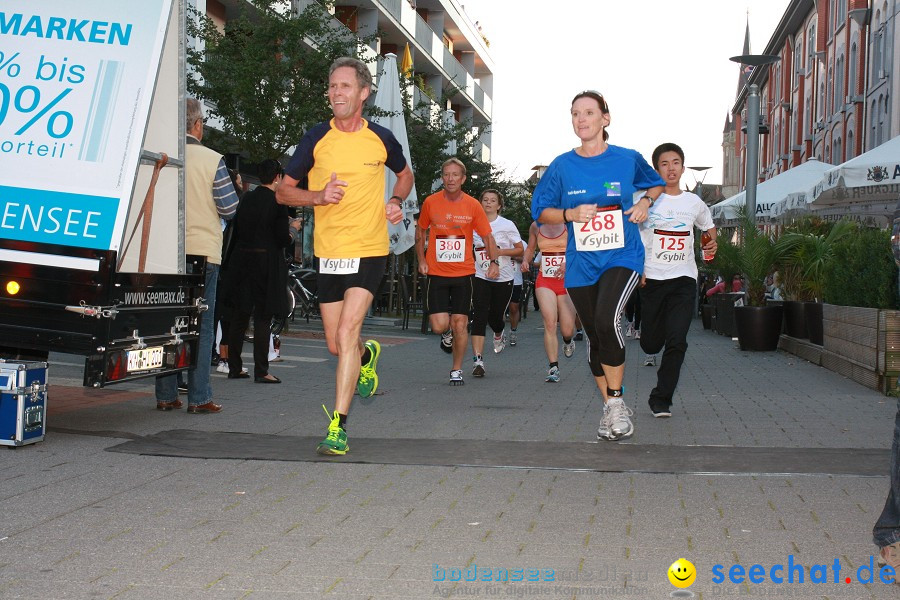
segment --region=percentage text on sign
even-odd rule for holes
[[[30,85],[21,87],[12,98],[11,90],[4,84],[0,82],[0,124],[3,123],[8,114],[11,98],[14,109],[22,114],[26,114],[38,111],[14,133],[20,136],[46,115],[64,98],[71,92],[73,88],[66,88],[47,104],[40,108],[41,98],[41,93],[39,88]],[[46,131],[52,138],[59,139],[67,136],[72,130],[74,117],[69,111],[59,110],[49,115],[46,120]],[[61,132],[56,126],[62,121]]]
[[[7,59],[1,50],[0,53],[0,73],[5,69],[8,77],[13,78],[19,75],[21,71],[21,66],[13,61],[19,57],[19,52],[16,52]]]

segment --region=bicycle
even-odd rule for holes
[[[299,315],[301,318],[305,318],[308,324],[310,317],[318,316],[318,299],[316,293],[316,270],[303,267],[292,260],[287,263],[288,275],[288,280],[285,292],[288,297],[288,313],[282,317],[274,317],[272,324],[272,333],[276,335],[280,334],[289,319],[293,322],[294,318]]]

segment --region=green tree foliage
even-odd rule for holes
[[[810,221],[802,223],[796,232],[785,233],[778,241],[781,249],[783,270],[787,276],[783,278],[787,297],[793,300],[814,301],[822,301],[825,287],[826,269],[833,260],[835,247],[842,240],[856,231],[856,227],[849,221],[843,220],[829,227]]]
[[[715,257],[710,266],[717,271],[724,281],[729,285],[732,280],[734,275],[742,272],[739,263],[739,256],[740,248],[730,240],[730,236],[721,234],[724,232],[719,232],[717,239],[717,251]],[[726,291],[731,291],[729,286]]]
[[[444,161],[453,156],[459,158],[467,167],[467,179],[463,188],[465,192],[477,197],[482,183],[491,171],[491,165],[482,160],[478,151],[478,137],[487,130],[485,125],[473,128],[470,122],[446,123],[443,111],[438,108],[448,106],[449,99],[458,92],[457,88],[451,87],[443,91],[438,102],[430,98],[431,90],[422,94],[417,102],[413,103],[411,91],[417,86],[421,88],[420,78],[401,75],[401,90],[404,100],[404,117],[406,121],[413,170],[415,174],[417,191],[421,201],[440,185],[441,167]],[[455,142],[456,151],[453,155],[446,149]]]
[[[487,132],[487,126],[474,126],[469,122],[447,123],[442,112],[435,107],[448,106],[448,101],[460,91],[453,85],[441,91],[439,100],[433,104],[431,98],[437,94],[432,90],[425,90],[417,103],[413,103],[410,92],[415,86],[423,90],[424,83],[420,77],[401,75],[401,91],[404,97],[404,116],[406,120],[412,165],[416,180],[416,186],[420,204],[432,191],[440,187],[441,167],[444,161],[454,156],[463,162],[467,169],[467,179],[463,186],[465,192],[477,199],[485,189],[496,189],[504,196],[503,216],[513,221],[522,233],[527,234],[530,223],[530,204],[533,185],[514,182],[501,170],[482,158],[478,138]],[[456,145],[456,152],[452,154],[446,150],[452,143]]]
[[[211,112],[222,119],[222,131],[207,129],[210,144],[221,151],[242,153],[255,162],[268,158],[283,156],[290,147],[296,144],[310,126],[330,118],[331,112],[326,95],[329,65],[339,56],[359,56],[363,42],[347,29],[337,26],[323,4],[312,3],[296,16],[290,13],[290,3],[285,0],[253,0],[239,3],[238,16],[228,19],[223,34],[212,20],[194,10],[188,21],[188,33],[203,43],[188,49],[188,61],[194,75],[188,77],[188,92],[196,97],[211,102]]]
[[[897,268],[894,262],[890,244],[891,231],[863,228],[854,227],[856,231],[844,237],[834,245],[832,259],[825,267],[824,301],[838,305],[890,309],[898,308]]]

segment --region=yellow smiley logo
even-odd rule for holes
[[[679,588],[686,588],[690,586],[696,578],[696,569],[693,564],[684,558],[680,558],[669,567],[667,574],[672,585]]]

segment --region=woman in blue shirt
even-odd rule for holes
[[[622,386],[625,356],[624,340],[618,325],[618,318],[634,288],[638,285],[644,262],[644,250],[637,224],[646,220],[650,206],[663,191],[664,181],[637,151],[608,144],[609,108],[602,95],[591,90],[576,94],[571,107],[572,126],[581,142],[580,146],[555,158],[535,189],[532,202],[532,216],[541,223],[565,223],[569,232],[566,254],[565,285],[590,341],[590,368],[604,400],[604,413],[598,433],[598,439],[613,440],[628,438],[633,434],[632,413],[624,403]],[[638,190],[646,190],[636,203],[632,199]]]

